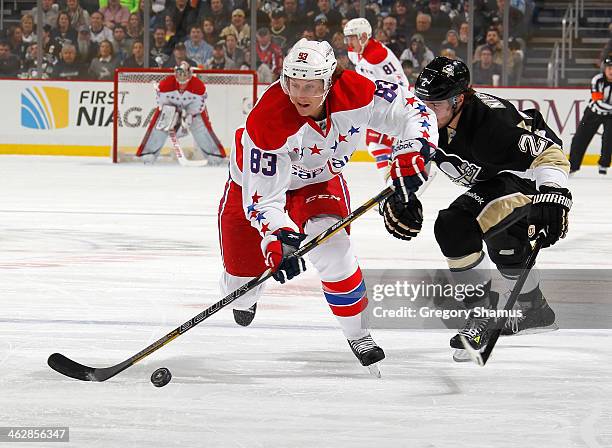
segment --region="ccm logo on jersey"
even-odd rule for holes
[[[316,195],[308,197],[305,201],[305,203],[309,203],[318,199],[329,199],[334,200],[339,202],[341,199],[338,197],[334,195],[324,194],[320,195]]]

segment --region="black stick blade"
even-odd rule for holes
[[[115,366],[104,368],[94,368],[80,364],[59,353],[54,353],[48,357],[48,364],[51,368],[59,373],[72,378],[84,381],[102,382],[114,376],[132,364],[129,360]]]

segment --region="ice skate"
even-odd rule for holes
[[[233,313],[235,322],[240,325],[245,327],[250,325],[254,319],[256,313],[257,303],[256,303],[249,308],[245,310],[233,309]]]
[[[606,167],[599,165],[598,168],[598,173],[602,175],[607,175],[607,167]]]
[[[475,310],[471,309],[466,323],[450,341],[450,346],[455,349],[453,356],[453,360],[457,362],[467,362],[473,360],[465,348],[461,339],[462,335],[473,349],[479,351],[483,350],[489,339],[491,329],[490,326],[494,319],[490,317],[477,317]]]
[[[347,340],[351,349],[359,361],[363,366],[367,367],[371,374],[379,379],[381,375],[378,363],[384,359],[385,357],[384,351],[374,342],[370,334],[368,334],[362,338],[351,340]]]
[[[539,333],[558,330],[558,326],[555,322],[555,314],[545,299],[540,292],[535,300],[525,301],[518,300],[514,310],[521,310],[521,316],[517,316],[509,317],[506,322],[502,331],[501,335],[505,336],[531,334]]]

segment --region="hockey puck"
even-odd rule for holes
[[[169,383],[172,377],[171,373],[168,368],[162,367],[155,370],[151,376],[151,381],[155,387],[163,387]]]

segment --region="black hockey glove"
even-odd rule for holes
[[[528,231],[530,239],[535,239],[542,230],[545,235],[542,247],[548,247],[554,244],[560,239],[566,236],[568,229],[568,214],[572,204],[572,195],[568,189],[542,185],[539,190],[539,193],[534,195],[528,217]]]
[[[380,211],[384,218],[385,227],[388,232],[396,238],[403,240],[409,240],[417,236],[422,227],[423,217],[422,204],[415,195],[411,195],[408,203],[404,203],[398,195],[394,194],[381,203]]]
[[[282,228],[275,231],[272,236],[276,238],[266,245],[265,259],[268,266],[274,270],[273,278],[282,284],[303,272],[306,270],[305,262],[303,258],[291,257],[289,256],[298,249],[301,243],[307,235],[295,232],[288,228]]]

